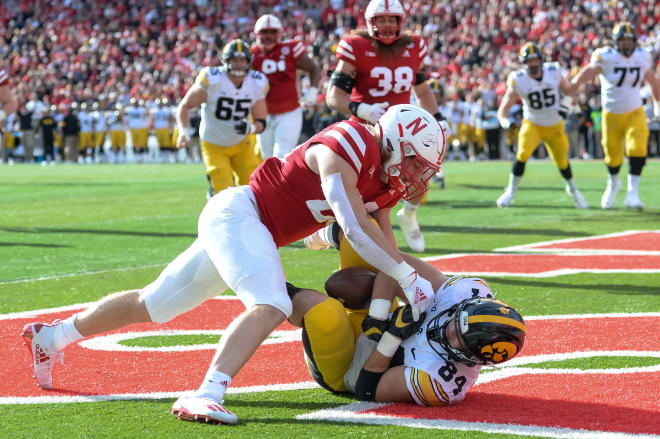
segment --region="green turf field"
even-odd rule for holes
[[[195,239],[198,214],[204,205],[207,186],[202,165],[169,165],[9,166],[0,166],[0,258],[0,314],[89,302],[116,291],[141,287],[156,278],[161,269]],[[509,209],[498,209],[494,204],[507,182],[510,162],[451,162],[446,165],[446,189],[431,188],[428,203],[417,213],[428,247],[422,257],[458,253],[489,253],[498,248],[544,241],[590,236],[633,230],[660,230],[660,162],[648,161],[639,193],[646,206],[644,213],[622,208],[627,165],[621,170],[623,189],[614,210],[604,211],[599,206],[606,179],[603,162],[572,162],[575,180],[591,207],[586,210],[575,209],[557,169],[548,161],[529,162],[515,203]],[[227,407],[238,414],[240,424],[234,427],[202,425],[177,421],[169,412],[173,399],[60,404],[0,405],[0,438],[68,437],[265,437],[374,437],[489,437],[493,434],[295,420],[298,415],[354,401],[319,389],[302,390],[229,395]],[[487,279],[500,298],[515,306],[524,315],[540,315],[629,312],[660,312],[660,273],[587,273],[552,277],[491,277]],[[327,276],[337,267],[336,251],[312,252],[299,241],[279,251],[289,280],[299,286],[321,289]],[[602,369],[657,364],[652,358],[616,359],[596,357],[553,367]],[[401,249],[407,250],[402,234],[395,225],[395,234]],[[155,344],[171,345],[178,342],[164,338]],[[213,343],[218,337],[207,337],[199,343]],[[180,343],[195,343],[185,336]]]

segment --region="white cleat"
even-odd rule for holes
[[[61,324],[60,320],[55,320],[52,324],[38,323],[32,323],[25,325],[21,334],[32,356],[33,360],[34,374],[39,386],[45,389],[52,389],[52,370],[56,360],[63,364],[63,353],[55,349],[53,342],[53,333],[57,325]]]
[[[422,253],[425,248],[425,242],[415,216],[410,217],[406,215],[403,208],[396,213],[397,221],[405,236],[406,242],[412,251]]]
[[[172,406],[172,414],[183,420],[198,422],[203,422],[215,424],[224,424],[233,425],[237,423],[238,419],[236,415],[222,407],[222,404],[211,398],[198,396],[179,397]]]
[[[514,195],[511,191],[507,190],[497,199],[497,206],[500,207],[508,207],[514,200]]]
[[[585,198],[584,197],[577,188],[573,191],[567,186],[566,188],[566,192],[573,198],[576,208],[582,209],[586,209],[588,208],[588,204]]]
[[[601,200],[601,207],[604,209],[611,209],[614,205],[616,201],[616,197],[621,187],[620,181],[617,176],[613,181],[613,185],[609,180],[606,188]]]
[[[637,192],[627,191],[624,201],[624,206],[628,208],[636,209],[643,212],[644,206],[639,197]]]
[[[312,234],[304,238],[303,241],[306,247],[312,250],[324,250],[328,249],[332,247],[322,236],[324,232],[324,228],[318,230]]]

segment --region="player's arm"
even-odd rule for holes
[[[390,217],[391,208],[383,208],[370,213],[373,218],[374,218],[378,225],[381,230],[386,237],[395,248],[397,247],[396,243],[396,239],[394,235],[391,223],[391,215]]]
[[[267,112],[265,97],[258,99],[251,108],[251,110],[254,122],[249,122],[249,120],[245,119],[238,122],[233,126],[237,134],[243,135],[258,134],[264,131],[267,124],[266,120]]]
[[[438,120],[444,120],[445,118],[439,111],[437,103],[424,74],[419,72],[414,79],[414,83],[412,90],[418,103],[418,105],[426,110]],[[423,66],[423,61],[418,68],[421,70]]]
[[[560,82],[559,85],[559,89],[562,95],[570,97],[574,102],[576,99],[575,94],[577,90],[577,88],[573,87],[565,77],[562,77]]]
[[[326,97],[326,102],[329,108],[333,109],[345,115],[350,115],[351,111],[349,107],[350,102],[350,96],[356,80],[357,70],[354,65],[343,60],[339,60],[337,67],[331,76],[330,83]]]
[[[654,101],[654,114],[656,118],[660,118],[660,79],[654,73],[652,69],[648,69],[644,76],[644,80],[649,84],[650,91]]]
[[[570,83],[571,89],[571,93],[568,95],[574,96],[578,91],[581,85],[588,82],[593,80],[595,77],[604,72],[602,66],[598,65],[599,64],[590,63],[579,71],[577,75],[572,79]]]
[[[296,68],[304,71],[308,73],[310,77],[310,86],[318,90],[318,87],[321,80],[321,75],[322,73],[319,65],[306,55],[304,53],[297,61]]]
[[[9,86],[0,86],[0,102],[2,105],[0,109],[0,122],[4,121],[8,116],[16,111],[18,107],[18,103],[16,98],[12,90]]]
[[[510,84],[507,89],[500,105],[497,112],[497,117],[500,124],[503,129],[508,129],[512,125],[508,115],[510,110],[519,98],[518,94]]]
[[[176,115],[176,119],[178,127],[178,131],[177,148],[184,148],[188,146],[190,142],[189,126],[190,114],[191,110],[198,107],[207,100],[208,96],[207,90],[197,82],[193,84],[177,107]]]

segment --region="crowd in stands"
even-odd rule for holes
[[[183,96],[203,66],[219,64],[219,54],[224,43],[237,37],[254,42],[253,25],[260,14],[271,12],[282,19],[285,38],[300,38],[308,44],[309,55],[323,68],[325,82],[336,62],[334,51],[343,34],[363,25],[366,0],[289,0],[285,2],[247,0],[148,0],[141,2],[98,0],[5,0],[0,5],[0,29],[4,29],[0,46],[0,65],[9,75],[21,107],[33,102],[64,114],[72,103],[106,102],[113,109],[116,102],[126,106],[132,98],[148,101],[163,98],[175,103]],[[547,60],[558,61],[569,76],[587,62],[593,49],[608,43],[615,22],[627,20],[636,24],[640,44],[652,50],[657,71],[660,49],[660,4],[652,0],[599,1],[481,0],[473,1],[451,0],[430,1],[416,0],[402,2],[407,10],[406,29],[425,36],[431,50],[428,61],[431,74],[441,85],[445,103],[475,102],[482,100],[487,108],[493,109],[506,88],[506,75],[518,66],[517,54],[522,41],[533,40],[540,46]],[[599,108],[597,85],[590,85],[579,98],[580,111],[576,129],[586,139],[594,137],[598,123],[591,114]],[[326,111],[320,94],[318,108],[307,109],[310,121],[316,112]],[[592,145],[590,155],[599,154]],[[658,144],[651,152],[660,153]],[[581,155],[583,151],[576,148],[574,154]]]

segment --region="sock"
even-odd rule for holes
[[[517,192],[521,176],[517,176],[512,173],[509,176],[509,183],[507,189],[515,195]]]
[[[73,315],[61,322],[61,324],[56,327],[53,336],[53,343],[56,349],[61,351],[64,347],[81,339],[84,338],[76,328],[74,323],[77,315]]]
[[[576,184],[575,186],[574,179],[572,178],[568,179],[566,179],[566,184],[568,188],[569,188],[571,192],[575,192],[577,189]]]
[[[228,386],[231,382],[232,378],[223,372],[215,371],[209,371],[206,375],[203,382],[195,393],[198,396],[207,397],[221,403]]]
[[[636,175],[628,174],[628,192],[632,192],[636,193],[638,192],[638,188],[641,177],[642,176]]]
[[[415,215],[419,205],[415,205],[411,203],[408,201],[404,201],[404,214],[411,217]]]
[[[615,183],[618,178],[618,174],[608,174],[608,184],[610,185],[614,185],[617,183]]]

